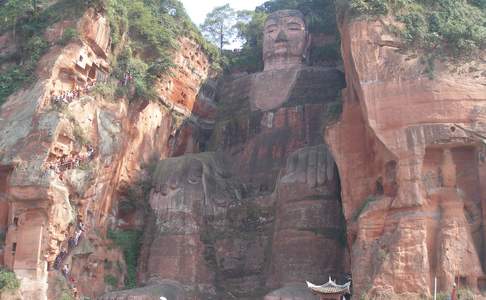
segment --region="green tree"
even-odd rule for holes
[[[404,44],[411,50],[420,49],[426,53],[429,58],[423,60],[433,67],[434,57],[447,57],[461,59],[471,56],[478,56],[479,50],[486,49],[486,0],[442,0],[438,1],[424,0],[347,0],[348,6],[343,8],[349,8],[352,14],[357,17],[362,16],[376,16],[389,14],[393,16],[405,26],[395,29],[406,43]]]
[[[12,28],[14,37],[15,38],[16,31],[17,25],[22,17],[24,17],[30,14],[33,16],[37,16],[39,11],[40,6],[44,0],[7,0],[4,4],[0,6],[0,28]]]
[[[240,41],[242,45],[241,50],[237,53],[227,53],[228,58],[232,69],[243,71],[252,72],[260,71],[263,67],[262,51],[263,43],[263,31],[264,23],[267,17],[266,13],[262,11],[245,11],[237,11],[237,21],[234,27],[237,31],[237,37]]]
[[[260,11],[250,11],[247,10],[243,11],[237,11],[237,21],[234,27],[237,31],[237,36],[241,41],[243,43],[251,47],[261,47],[263,43],[263,31],[264,23],[267,17],[267,13]]]
[[[219,47],[221,52],[224,45],[229,44],[235,36],[236,31],[234,26],[236,22],[236,15],[235,11],[228,4],[222,6],[214,8],[210,13],[208,13],[203,24],[201,26],[201,30],[204,36],[210,41]]]
[[[25,15],[28,11],[32,9],[31,1],[25,0],[8,0],[3,5],[0,10],[0,17],[1,23],[3,28],[12,28],[14,39],[15,37],[17,24],[21,17]]]

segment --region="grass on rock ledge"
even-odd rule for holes
[[[393,15],[395,19],[403,24],[404,28],[390,28],[400,36],[409,50],[417,49],[436,57],[455,59],[466,59],[477,56],[481,50],[486,49],[486,0],[338,0],[337,2],[341,8],[348,9],[354,17],[371,17],[389,15]]]
[[[14,272],[2,268],[1,270],[0,268],[0,292],[7,291],[14,291],[19,289],[20,287],[20,281],[16,276]]]

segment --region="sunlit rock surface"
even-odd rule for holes
[[[346,219],[351,256],[354,292],[357,297],[367,295],[373,298],[414,299],[433,294],[434,277],[437,277],[439,291],[450,292],[455,280],[460,288],[465,288],[477,293],[485,289],[485,258],[483,220],[481,216],[485,210],[484,195],[484,116],[486,102],[485,69],[484,62],[474,60],[459,66],[455,72],[453,64],[437,62],[433,80],[418,57],[409,56],[399,52],[400,42],[386,32],[387,21],[350,21],[345,17],[340,25],[347,86],[343,94],[344,111],[340,122],[327,131],[327,141],[337,162],[341,179],[344,215]]]

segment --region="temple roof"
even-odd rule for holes
[[[308,288],[317,293],[324,294],[333,294],[346,293],[350,293],[350,286],[351,282],[348,282],[343,285],[336,284],[336,282],[331,280],[329,276],[329,281],[326,283],[322,285],[318,286],[306,281]]]

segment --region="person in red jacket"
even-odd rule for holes
[[[455,284],[454,282],[453,287],[451,294],[451,300],[457,300],[457,295],[456,286],[456,282]]]

